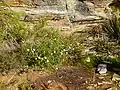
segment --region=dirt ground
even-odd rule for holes
[[[84,83],[86,82],[90,82],[90,80],[92,77],[92,72],[87,73],[89,72],[87,71],[83,68],[67,67],[63,67],[59,69],[58,69],[55,74],[50,75],[46,77],[38,78],[40,79],[36,80],[35,90],[83,90],[84,87],[85,89],[85,87]]]
[[[59,68],[54,72],[53,73],[46,71],[29,70],[26,72],[14,73],[10,73],[6,75],[1,75],[0,78],[0,90],[120,90],[118,89],[109,89],[112,88],[117,87],[117,85],[120,85],[120,83],[117,82],[117,84],[112,81],[112,74],[109,74],[101,75],[94,72],[96,70],[92,69],[92,70],[85,67],[79,67],[79,68],[71,66],[64,66]]]
[[[96,74],[95,75],[94,70],[88,70],[87,68],[83,67],[79,68],[73,67],[63,67],[59,69],[58,69],[55,74],[54,74],[40,78],[37,79],[34,84],[35,86],[34,90],[106,90],[112,87],[114,87],[114,85],[111,80],[111,76],[109,75],[101,76],[103,75]]]

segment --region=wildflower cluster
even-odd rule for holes
[[[27,62],[29,66],[38,66],[42,68],[46,68],[45,67],[49,68],[53,68],[60,63],[61,58],[67,53],[66,51],[66,47],[68,46],[65,46],[63,38],[55,29],[43,29],[39,31],[39,34],[37,34],[37,38],[38,37],[40,38],[33,43],[34,44],[29,44],[28,46],[28,44],[24,46],[22,52],[24,53],[24,57]],[[35,38],[36,40],[36,37]]]

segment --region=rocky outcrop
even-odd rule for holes
[[[112,0],[89,0],[83,1],[77,0],[73,0],[74,2],[74,4],[70,5],[72,8],[69,8],[68,12],[71,17],[69,18],[73,21],[86,20],[94,20],[98,19],[107,18],[110,14],[111,12],[109,7],[108,6],[111,1]],[[70,12],[72,13],[69,13]]]
[[[69,18],[72,22],[84,20],[94,20],[98,19],[107,18],[109,16],[110,16],[111,11],[110,10],[108,6],[112,1],[113,0],[11,0],[12,3],[13,1],[12,9],[14,10],[18,10],[18,7],[22,7],[19,9],[24,11],[28,14],[32,14],[32,15],[44,13],[50,13],[59,14],[68,15]],[[10,0],[6,0],[4,1],[8,1]]]

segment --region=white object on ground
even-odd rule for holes
[[[104,74],[107,73],[107,64],[99,64],[97,68],[97,70],[100,74]]]

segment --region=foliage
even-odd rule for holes
[[[65,44],[66,48],[65,54],[62,60],[63,60],[62,63],[64,65],[72,66],[70,65],[75,66],[79,66],[80,62],[81,64],[81,58],[85,55],[82,54],[82,50],[86,48],[84,47],[86,46],[82,45],[82,43],[84,39],[85,38],[80,38],[82,37],[80,33],[80,35],[76,35],[76,33],[71,34],[70,36],[66,37],[66,40],[64,39]]]
[[[25,23],[24,23],[21,21],[20,20],[21,15],[23,15],[23,13],[17,13],[11,10],[9,9],[11,8],[6,7],[6,4],[2,3],[1,2],[2,5],[0,7],[0,42],[4,41],[2,40],[7,40],[12,39],[10,40],[15,41],[19,43],[26,38],[27,33],[26,29],[27,31],[26,27]]]
[[[27,43],[23,44],[21,52],[22,53],[24,58],[27,62],[29,66],[37,66],[41,68],[45,68],[54,69],[61,63],[66,63],[63,61],[67,61],[65,60],[70,59],[72,62],[72,59],[75,59],[82,54],[80,54],[81,50],[80,51],[81,47],[80,43],[82,41],[77,37],[73,35],[66,37],[63,36],[59,34],[58,30],[50,27],[47,27],[47,19],[42,17],[41,19],[41,16],[39,20],[34,27],[35,28],[31,31],[30,32],[28,41],[30,41],[30,43]],[[32,39],[29,38],[32,37]],[[69,62],[65,62],[67,63],[69,63]]]
[[[23,13],[17,13],[11,10],[7,4],[1,1],[0,2],[0,71],[7,71],[14,68],[17,68],[23,65],[25,62],[21,64],[22,60],[22,56],[20,52],[19,51],[20,45],[21,47],[22,42],[26,40],[28,34],[28,30],[25,23],[21,21],[20,20],[21,15],[23,15]]]
[[[110,39],[115,40],[119,42],[120,38],[120,19],[115,16],[116,17],[112,17],[111,19],[105,21],[103,25],[103,29],[107,34]]]
[[[3,51],[1,55],[0,53],[0,72],[6,72],[6,73],[10,71],[8,70],[14,69],[18,69],[19,70],[21,68],[25,68],[23,67],[27,65],[25,60],[24,59],[22,54],[18,51],[13,51],[9,52],[5,51],[4,53]]]
[[[52,69],[56,67],[60,62],[61,58],[64,54],[65,49],[66,47],[64,44],[63,36],[60,35],[56,29],[48,27],[45,26],[47,26],[47,22],[46,18],[40,17],[40,19],[39,21],[34,24],[36,24],[33,29],[28,31],[28,27],[22,22],[21,23],[20,18],[18,14],[12,11],[8,10],[4,10],[0,12],[1,14],[0,13],[1,29],[0,27],[1,33],[0,31],[1,36],[0,38],[2,43],[7,40],[8,42],[9,40],[11,44],[12,43],[16,42],[20,47],[13,50],[7,51],[1,51],[4,52],[0,54],[0,70],[1,72],[5,71],[9,71],[11,69],[20,68],[26,66],[37,66],[41,68],[50,68]],[[5,19],[8,18],[7,20]]]
[[[28,44],[24,45],[22,48],[22,52],[24,56],[24,58],[27,62],[29,66],[38,66],[42,68],[46,67],[49,68],[54,68],[54,66],[58,64],[60,62],[61,56],[64,54],[63,49],[64,51],[64,47],[63,43],[62,38],[55,29],[51,28],[43,28],[45,29],[38,28],[40,29],[36,29],[40,31],[39,32],[35,34],[37,34],[37,36],[35,35],[37,37],[34,37],[38,40],[35,40],[35,42]]]
[[[111,62],[113,65],[117,65],[119,68],[120,62],[120,58],[118,57],[119,58],[113,57],[115,58],[103,56],[87,55],[89,56],[86,56],[82,58],[80,63],[81,63],[86,66],[90,68],[98,67],[96,66],[102,62]]]

